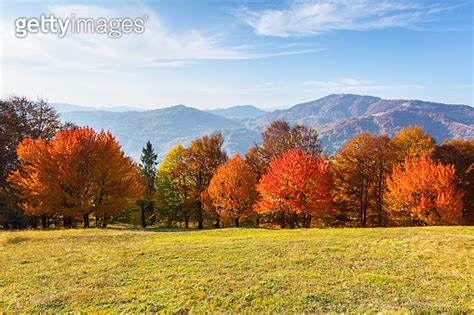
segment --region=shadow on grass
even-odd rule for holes
[[[116,230],[131,231],[154,232],[164,233],[169,232],[189,232],[214,231],[220,231],[240,229],[244,230],[247,229],[267,229],[263,227],[254,227],[250,226],[238,227],[228,227],[216,228],[210,227],[202,229],[194,228],[177,228],[155,227],[148,227],[146,228],[130,226],[117,226],[109,226],[105,229]]]

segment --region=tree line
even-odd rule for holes
[[[151,142],[146,142],[139,165],[124,154],[115,138],[109,133],[60,123],[58,115],[44,100],[33,101],[23,98],[13,97],[1,101],[0,132],[0,223],[5,228],[99,226],[106,227],[108,223],[126,223],[144,226],[183,227],[265,226],[287,228],[333,226],[401,226],[474,224],[474,140],[449,140],[438,146],[431,136],[418,127],[405,128],[393,137],[362,133],[349,140],[333,157],[324,156],[317,130],[303,125],[292,126],[283,120],[273,121],[262,133],[262,143],[256,144],[243,156],[236,154],[230,158],[223,149],[224,138],[220,132],[194,139],[188,147],[177,145],[171,149],[159,164]]]

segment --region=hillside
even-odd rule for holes
[[[169,108],[140,112],[135,111],[131,112],[118,112],[118,113],[102,111],[88,112],[70,112],[61,114],[61,119],[65,121],[71,121],[81,126],[89,126],[97,130],[104,129],[111,131],[117,138],[123,147],[126,153],[138,160],[142,149],[147,140],[151,141],[159,153],[161,158],[174,144],[181,143],[186,146],[195,137],[211,133],[217,130],[230,130],[244,128],[242,123],[220,116],[182,105],[179,105]],[[232,151],[231,147],[228,151]]]
[[[404,101],[389,101],[376,97],[345,94],[333,94],[317,100],[312,101],[295,105],[288,109],[281,110],[277,110],[262,116],[250,123],[250,125],[259,128],[267,125],[273,121],[279,119],[283,119],[293,123],[302,123],[311,126],[318,126],[339,121],[350,118],[362,116],[374,113],[383,112],[395,107]]]
[[[63,103],[51,103],[51,104],[58,113],[74,112],[81,111],[85,111],[89,112],[94,111],[103,111],[114,112],[135,111],[144,111],[145,109],[129,107],[120,106],[114,107],[103,107],[85,106]]]
[[[399,106],[390,109],[386,111],[378,112],[343,120],[330,124],[319,126],[322,142],[327,154],[333,154],[344,145],[347,140],[360,133],[367,131],[376,134],[387,134],[392,137],[404,127],[411,126],[420,126],[434,138],[437,143],[441,143],[446,139],[460,138],[465,139],[469,139],[474,137],[474,108],[462,105],[450,105],[418,101],[406,101]]]
[[[79,125],[87,125],[97,129],[107,129],[117,136],[126,153],[138,160],[143,145],[150,140],[157,149],[161,158],[175,143],[187,144],[196,137],[219,130],[223,132],[226,137],[224,149],[230,154],[237,152],[244,154],[254,143],[261,141],[260,134],[268,124],[277,119],[284,119],[292,124],[303,123],[311,127],[317,128],[320,133],[326,155],[333,154],[349,139],[364,131],[369,131],[375,134],[388,134],[392,136],[402,128],[415,125],[420,126],[429,133],[440,143],[445,139],[460,138],[468,139],[474,137],[474,108],[464,105],[452,105],[415,100],[387,100],[376,97],[347,94],[334,94],[317,100],[296,105],[288,109],[264,112],[252,106],[238,106],[220,110],[204,111],[181,105],[158,110],[117,112],[95,111],[91,112],[73,111],[60,113],[63,121],[71,121]]]
[[[233,119],[240,119],[238,120],[247,119],[255,119],[263,115],[267,112],[260,109],[252,105],[238,105],[233,107],[218,109],[208,110],[208,112],[218,115]]]
[[[330,155],[334,153],[345,144],[345,142],[356,135],[366,131],[376,134],[386,134],[393,136],[402,128],[410,126],[419,126],[432,135],[439,144],[446,139],[460,138],[469,139],[474,137],[474,108],[464,105],[454,105],[414,100],[385,100],[377,97],[346,94],[335,94],[310,102],[298,104],[286,110],[280,110],[269,113],[247,123],[248,127],[255,130],[263,130],[272,120],[283,119],[293,124],[301,123],[317,128],[321,136],[325,153]]]
[[[198,231],[194,230],[132,230],[106,229],[0,232],[0,312],[57,313],[80,311],[86,312],[127,313],[159,312],[170,313],[317,313],[325,312],[346,313],[470,313],[474,312],[473,269],[474,228],[468,227],[419,227],[415,228],[274,230],[242,228]]]

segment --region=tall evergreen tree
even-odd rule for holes
[[[150,141],[147,141],[146,146],[142,150],[140,169],[146,186],[146,190],[144,199],[140,202],[141,212],[141,219],[142,227],[146,228],[146,213],[153,213],[153,202],[152,197],[154,193],[155,189],[155,180],[157,160],[157,155],[154,150]]]

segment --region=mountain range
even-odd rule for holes
[[[63,121],[70,121],[81,126],[89,126],[97,130],[104,129],[111,131],[117,138],[126,153],[137,160],[146,141],[150,140],[156,149],[161,159],[171,147],[179,143],[187,146],[194,138],[220,130],[225,138],[224,149],[230,154],[237,152],[244,154],[252,145],[261,141],[260,133],[274,120],[283,119],[292,124],[304,124],[317,129],[320,135],[325,153],[331,155],[344,145],[347,140],[364,131],[393,136],[403,127],[412,126],[419,126],[432,135],[439,144],[445,139],[460,138],[469,139],[474,137],[474,108],[466,105],[454,105],[415,100],[388,100],[377,97],[348,94],[333,94],[314,101],[298,104],[286,109],[267,112],[251,105],[235,106],[230,108],[205,111],[182,105],[153,110],[131,110],[127,108],[123,110],[109,110],[89,108],[85,110],[58,110]]]
[[[218,115],[233,119],[243,120],[244,119],[253,119],[262,116],[268,112],[251,105],[238,105],[227,108],[208,110],[208,112]]]

